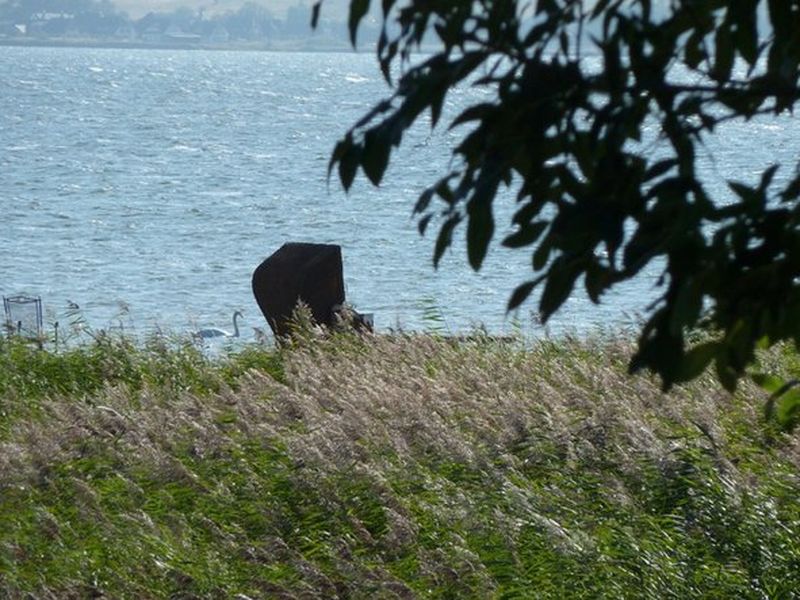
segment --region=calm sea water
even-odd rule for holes
[[[324,54],[0,47],[0,293],[41,295],[48,323],[65,317],[68,301],[79,304],[84,317],[95,327],[113,326],[122,320],[127,328],[146,332],[158,327],[178,332],[209,325],[229,326],[233,310],[244,309],[243,336],[265,325],[249,287],[252,270],[286,241],[337,243],[343,247],[347,299],[361,311],[374,313],[377,327],[421,328],[436,324],[430,317],[434,306],[446,320],[440,324],[456,332],[480,324],[497,333],[511,329],[514,318],[524,331],[535,333],[532,301],[512,316],[504,311],[509,292],[530,274],[528,254],[494,248],[480,274],[469,270],[463,245],[458,241],[436,272],[431,265],[432,237],[420,238],[410,211],[419,192],[443,172],[456,134],[420,127],[410,134],[380,189],[360,180],[346,196],[335,179],[327,180],[327,163],[334,144],[348,126],[388,92],[371,53]],[[796,160],[799,130],[793,119],[729,125],[704,159],[711,185],[723,190],[728,176],[749,182],[770,160]],[[580,291],[549,325],[555,331],[617,324],[645,308],[656,295],[654,270],[609,296],[601,306],[592,305]],[[479,90],[461,89],[450,95],[448,110],[454,111],[480,96]],[[784,167],[778,179],[791,173]]]

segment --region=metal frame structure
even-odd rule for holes
[[[15,295],[8,297],[4,296],[3,301],[5,313],[5,327],[9,337],[16,335],[31,339],[40,339],[43,331],[43,321],[42,302],[40,296]]]

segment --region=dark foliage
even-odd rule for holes
[[[778,165],[766,165],[757,186],[728,182],[736,200],[712,198],[697,172],[696,149],[723,122],[791,111],[800,96],[798,78],[800,59],[800,0],[674,0],[658,4],[647,0],[547,0],[409,1],[382,0],[383,30],[377,48],[379,64],[393,91],[348,131],[333,152],[331,163],[345,188],[350,187],[359,168],[377,186],[406,130],[427,111],[436,126],[447,91],[462,83],[491,90],[491,100],[469,107],[449,124],[466,132],[454,151],[453,167],[421,194],[414,209],[423,233],[433,218],[440,224],[433,262],[451,245],[453,229],[465,223],[469,263],[479,270],[495,231],[493,203],[499,190],[510,188],[516,196],[515,232],[500,243],[532,252],[532,277],[511,294],[509,309],[517,306],[540,287],[539,311],[545,320],[558,310],[579,283],[595,303],[615,284],[636,276],[651,262],[663,269],[658,300],[649,308],[631,370],[650,369],[661,375],[665,387],[696,377],[712,363],[724,387],[733,389],[759,347],[788,339],[800,344],[800,176],[796,165],[784,188],[772,184]],[[660,132],[660,151],[651,156],[639,151],[645,125],[656,123]],[[349,25],[353,44],[370,0],[351,0]],[[423,61],[409,59],[422,42],[434,44],[435,51]],[[695,346],[689,340],[698,329],[711,333]],[[600,68],[586,68],[588,55],[599,55]],[[675,71],[688,73],[677,81]]]

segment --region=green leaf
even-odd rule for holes
[[[732,393],[735,389],[738,378],[738,373],[731,366],[726,352],[721,351],[716,354],[715,361],[715,367],[718,380],[727,391]]]
[[[338,162],[339,166],[339,178],[346,192],[350,190],[355,177],[360,160],[361,154],[361,148],[351,141],[345,147]]]
[[[507,311],[512,311],[524,302],[528,297],[534,288],[537,282],[535,281],[529,281],[517,287],[511,296],[508,302]]]
[[[784,429],[790,430],[794,428],[800,418],[800,390],[792,389],[781,396],[777,401],[777,406],[775,412],[778,422]]]
[[[536,271],[540,271],[546,266],[551,254],[552,247],[552,243],[549,242],[551,235],[548,235],[538,247],[533,254],[532,263],[533,269]]]
[[[699,376],[707,367],[715,357],[720,347],[718,342],[713,341],[700,344],[692,348],[685,353],[681,359],[675,375],[675,382],[686,381],[692,380]]]
[[[548,271],[544,289],[540,301],[540,312],[542,321],[546,322],[549,318],[569,297],[574,287],[575,282],[581,271],[578,261],[561,256],[555,260]]]
[[[494,222],[491,202],[484,199],[474,199],[468,204],[467,247],[468,259],[471,266],[474,270],[479,270],[487,252],[489,244],[494,232]]]
[[[528,224],[522,225],[518,231],[508,236],[503,240],[502,245],[511,248],[520,248],[534,243],[541,235],[550,223],[543,221],[538,221]]]
[[[728,181],[728,184],[731,190],[735,192],[745,204],[752,204],[758,202],[758,197],[755,190],[744,184],[733,181]]]
[[[361,165],[363,170],[373,185],[378,186],[388,165],[391,151],[391,145],[386,135],[383,135],[379,129],[374,129],[369,131],[365,134],[363,151]]]
[[[431,220],[433,216],[432,214],[428,214],[420,218],[418,225],[418,230],[420,235],[424,235]]]
[[[669,159],[665,159],[657,162],[648,167],[645,173],[643,180],[648,181],[655,179],[665,174],[675,167],[677,166],[677,160],[673,158]]]
[[[382,9],[384,17],[388,16],[392,8],[395,4],[397,0],[382,0]]]
[[[341,160],[348,148],[352,143],[352,134],[347,134],[344,139],[340,140],[336,145],[332,153],[328,166],[328,177],[330,177],[334,168]]]
[[[461,214],[454,214],[449,217],[442,226],[438,235],[434,250],[433,262],[435,267],[438,267],[439,262],[445,251],[452,244],[452,233],[455,227],[461,222],[462,218]]]
[[[469,263],[474,270],[479,270],[487,252],[489,244],[494,234],[493,200],[499,186],[501,173],[497,165],[491,164],[484,166],[474,186],[472,194],[467,204],[467,211],[469,218],[467,229],[467,251]]]
[[[537,15],[542,12],[550,13],[554,13],[559,12],[560,8],[558,4],[555,0],[539,0],[536,4],[535,11]]]
[[[440,118],[445,97],[447,90],[447,86],[437,86],[431,93],[429,100],[431,116],[431,129],[435,128]]]
[[[683,337],[671,334],[668,327],[668,313],[666,307],[662,307],[655,311],[645,325],[639,338],[639,347],[629,363],[629,372],[635,373],[643,369],[649,369],[659,374],[662,379],[662,389],[667,392],[674,383],[678,368],[676,358],[681,358],[684,354]]]
[[[311,28],[314,29],[317,27],[320,15],[320,11],[323,0],[318,0],[320,1],[314,3],[312,7]]]
[[[697,278],[693,279],[687,279],[679,288],[674,300],[673,308],[670,312],[670,329],[673,333],[677,334],[686,329],[693,329],[701,313],[703,302],[703,290],[702,281]]]
[[[800,421],[800,389],[796,389],[800,384],[800,380],[794,379],[786,381],[775,376],[758,373],[752,377],[760,386],[771,394],[765,405],[765,414],[768,419],[775,418],[783,429],[792,430]]]
[[[569,49],[569,39],[567,34],[565,30],[562,30],[559,37],[559,41],[562,54],[568,55]]]
[[[489,103],[481,103],[469,107],[457,116],[450,124],[449,129],[453,129],[459,125],[473,121],[482,121],[487,119],[487,117],[497,110],[493,104]]]
[[[414,214],[418,214],[424,212],[429,206],[435,192],[435,187],[429,187],[422,192],[418,198],[413,211]]]
[[[686,42],[685,53],[686,65],[695,70],[701,62],[707,59],[703,46],[704,31],[696,29]]]
[[[627,270],[631,272],[637,272],[643,268],[661,249],[665,233],[662,228],[640,226],[634,233],[631,239],[624,248],[623,259],[624,264]]]
[[[748,64],[753,65],[758,58],[758,47],[757,24],[758,18],[756,12],[757,2],[750,0],[740,0],[736,3],[737,13],[736,18],[734,22],[736,26],[733,36],[737,51]]]
[[[715,39],[715,63],[712,72],[714,79],[720,82],[725,82],[729,81],[734,61],[734,47],[729,28],[729,23],[725,22],[718,27]]]
[[[764,373],[754,373],[751,377],[754,382],[765,391],[770,394],[774,394],[780,390],[786,385],[786,381],[776,376]]]
[[[593,11],[591,15],[591,19],[595,19],[605,11],[610,3],[610,0],[598,0],[594,7]]]
[[[790,181],[780,195],[783,202],[791,202],[800,198],[800,173],[795,178]]]
[[[762,175],[758,190],[762,193],[765,193],[772,181],[777,170],[778,170],[779,166],[778,164],[774,164],[767,168]]]
[[[586,270],[585,283],[585,287],[591,301],[599,304],[601,295],[614,283],[611,270],[593,261]]]
[[[348,22],[348,26],[351,43],[355,48],[356,44],[357,32],[360,23],[364,16],[369,12],[370,0],[351,0]]]

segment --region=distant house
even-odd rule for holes
[[[128,23],[125,23],[118,28],[114,33],[114,37],[121,40],[131,41],[135,40],[137,36],[136,31],[132,24]]]
[[[0,38],[19,37],[27,34],[27,25],[15,23],[12,21],[0,21]]]
[[[173,24],[168,27],[164,32],[163,36],[165,40],[172,42],[195,42],[200,40],[201,36],[197,34],[189,33],[184,32],[181,27]]]
[[[42,22],[53,21],[72,20],[76,17],[73,13],[59,12],[49,12],[44,11],[31,14],[30,19],[31,22]]]
[[[61,12],[50,12],[43,11],[31,14],[27,30],[27,33],[31,35],[61,35],[74,28],[75,15],[71,13]]]
[[[144,30],[141,35],[141,40],[148,42],[160,42],[163,38],[163,34],[161,30],[155,25],[151,25]]]
[[[224,26],[218,25],[214,29],[208,37],[208,41],[212,43],[219,44],[226,43],[230,41],[230,33]]]

